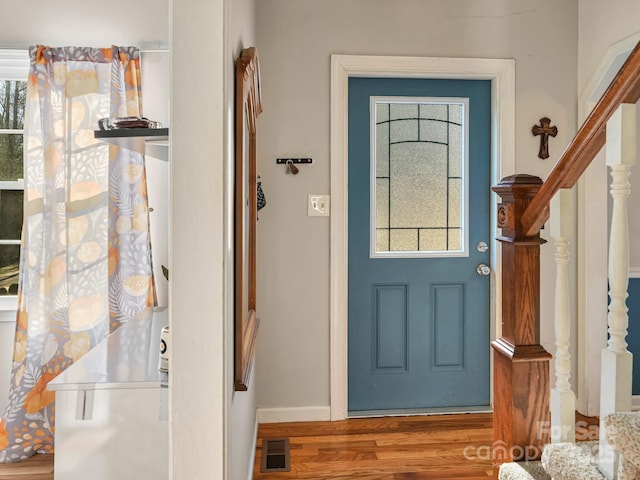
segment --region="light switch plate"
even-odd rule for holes
[[[330,195],[310,194],[308,196],[308,216],[329,216],[330,208]]]

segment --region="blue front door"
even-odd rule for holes
[[[350,78],[348,116],[348,243],[348,408],[350,413],[390,410],[488,406],[490,402],[489,344],[490,340],[490,283],[487,269],[477,267],[490,264],[490,253],[484,244],[489,244],[490,204],[491,86],[488,80],[450,80]]]

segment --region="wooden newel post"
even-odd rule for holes
[[[502,179],[500,183],[492,188],[502,199],[498,206],[497,226],[502,229],[502,235],[497,239],[501,242],[502,258],[502,332],[492,344],[494,352],[494,463],[499,464],[512,461],[537,459],[550,438],[549,385],[549,361],[551,356],[540,344],[540,245],[545,243],[537,231],[534,236],[527,236],[520,220],[525,210],[542,185],[542,180],[534,176],[519,174]]]

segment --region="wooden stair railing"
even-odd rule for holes
[[[551,199],[560,188],[572,188],[604,145],[606,133],[606,123],[619,105],[626,103],[635,104],[640,98],[640,42],[634,49],[602,97],[568,146],[533,200],[522,216],[521,222],[526,235],[535,235],[542,227],[549,217],[549,204]]]
[[[560,188],[572,188],[605,144],[607,123],[619,106],[628,103],[635,104],[640,98],[640,42],[635,48],[600,100],[560,158],[545,182],[536,177],[521,174],[502,179],[493,189],[501,198],[497,212],[497,226],[503,230],[499,239],[502,249],[502,334],[492,344],[494,356],[494,460],[496,464],[513,461],[537,459],[540,455],[543,446],[550,441],[549,400],[549,361],[551,356],[540,344],[540,245],[545,242],[540,236],[540,230],[549,217],[551,200]]]
[[[502,251],[502,335],[492,343],[494,354],[494,400],[493,404],[494,460],[495,464],[539,458],[543,445],[549,442],[549,410],[549,361],[551,356],[540,344],[540,245],[545,242],[538,234],[526,236],[519,219],[542,187],[542,180],[537,177],[521,174],[505,178],[492,189],[502,198],[497,211],[498,217],[497,226],[502,229],[502,235],[498,237]]]

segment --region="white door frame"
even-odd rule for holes
[[[492,125],[492,144],[491,151],[492,167],[491,180],[494,185],[502,178],[515,173],[515,61],[511,59],[477,59],[455,58],[365,56],[357,55],[331,55],[331,194],[332,198],[330,252],[330,396],[331,420],[347,419],[347,393],[348,371],[347,360],[348,276],[348,229],[348,129],[348,77],[442,78],[451,79],[482,79],[491,81],[492,99],[491,109]],[[496,199],[491,202],[492,241],[491,246],[491,264],[493,272],[491,278],[491,339],[500,333],[501,278],[499,249],[496,248]]]
[[[577,260],[578,272],[577,279],[578,298],[576,351],[578,360],[577,364],[576,403],[578,411],[589,416],[600,415],[601,350],[606,347],[607,329],[608,255],[601,254],[608,251],[608,170],[605,166],[604,149],[594,159],[578,182],[578,215]],[[579,122],[583,122],[594,107],[640,39],[640,32],[610,46],[579,98]],[[630,277],[640,277],[640,265],[630,265]]]

